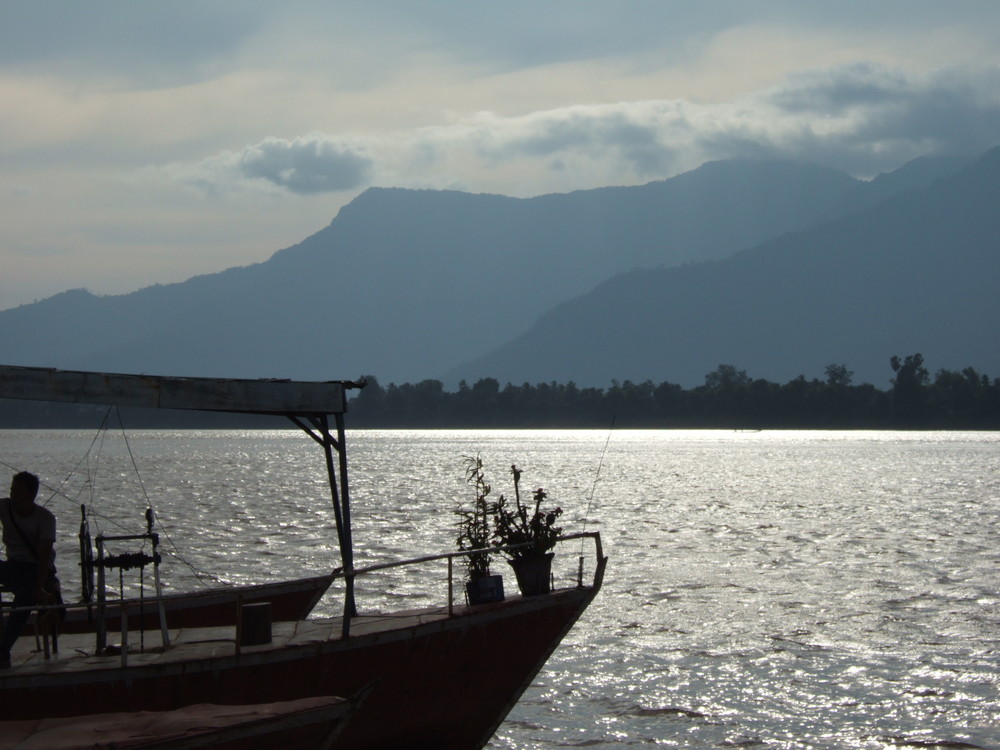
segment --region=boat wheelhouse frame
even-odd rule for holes
[[[233,413],[286,417],[319,444],[323,450],[334,512],[342,566],[338,571],[345,579],[343,638],[349,635],[351,618],[357,615],[354,580],[355,576],[344,415],[347,410],[347,390],[364,388],[365,381],[304,382],[279,379],[240,379],[139,375],[0,365],[0,398],[78,404]]]

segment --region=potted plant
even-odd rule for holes
[[[474,489],[474,498],[471,509],[460,504],[455,513],[459,516],[457,542],[459,550],[471,552],[464,557],[467,569],[466,591],[468,603],[472,605],[504,600],[502,576],[490,574],[491,553],[487,551],[490,546],[492,529],[492,508],[487,499],[492,488],[485,482],[482,459],[478,456],[466,458],[466,480]]]
[[[511,470],[514,483],[514,503],[513,508],[502,494],[492,507],[494,527],[493,541],[498,546],[511,547],[504,551],[517,578],[519,587],[523,595],[528,596],[548,593],[551,588],[551,564],[554,553],[550,552],[563,531],[554,524],[562,513],[562,508],[545,509],[541,506],[548,494],[540,487],[533,492],[533,505],[529,507],[522,503],[519,490],[521,471],[513,464]]]

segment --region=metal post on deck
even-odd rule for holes
[[[162,646],[165,650],[170,647],[170,640],[165,607],[165,603],[163,599],[162,587],[159,569],[159,560],[155,552],[156,547],[154,545],[154,556],[157,558],[154,562],[154,582],[157,599],[157,603],[161,634],[161,640]]]
[[[452,556],[448,556],[447,560],[448,566],[448,610],[449,616],[453,616],[454,612],[454,590],[453,581],[454,565]]]
[[[106,582],[105,569],[103,564],[104,556],[104,541],[102,536],[96,538],[98,557],[97,615],[96,636],[96,647],[97,653],[103,653],[107,644],[106,625]]]
[[[121,623],[121,633],[120,656],[121,667],[124,668],[128,666],[129,641],[129,626],[126,602],[123,597],[120,601]]]

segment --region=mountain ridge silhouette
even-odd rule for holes
[[[346,205],[325,228],[263,262],[198,276],[181,283],[148,287],[126,295],[101,297],[73,289],[33,304],[0,311],[0,340],[8,364],[183,375],[333,379],[373,373],[383,382],[411,382],[430,377],[476,377],[477,365],[559,310],[575,309],[583,298],[634,274],[703,274],[741,251],[845,217],[863,217],[867,211],[962,173],[969,160],[928,159],[866,183],[828,168],[783,160],[737,160],[710,163],[683,175],[641,186],[601,188],[525,199],[447,191],[371,188]],[[513,382],[546,380],[555,350],[526,352],[523,365],[508,371]],[[634,373],[623,354],[618,378],[675,379],[670,367]],[[711,319],[689,317],[692,346]],[[785,311],[790,318],[809,318],[807,298]],[[836,350],[827,356],[855,367],[848,352]],[[722,358],[739,364],[741,349]],[[593,347],[577,338],[580,356]],[[583,371],[566,377],[586,384]]]

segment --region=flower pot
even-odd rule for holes
[[[479,578],[473,581],[466,582],[466,589],[468,604],[473,605],[504,601],[503,581],[502,576],[497,574]]]
[[[551,566],[554,553],[547,553],[543,555],[516,559],[508,561],[515,573],[522,596],[532,596],[550,593],[551,587]]]

